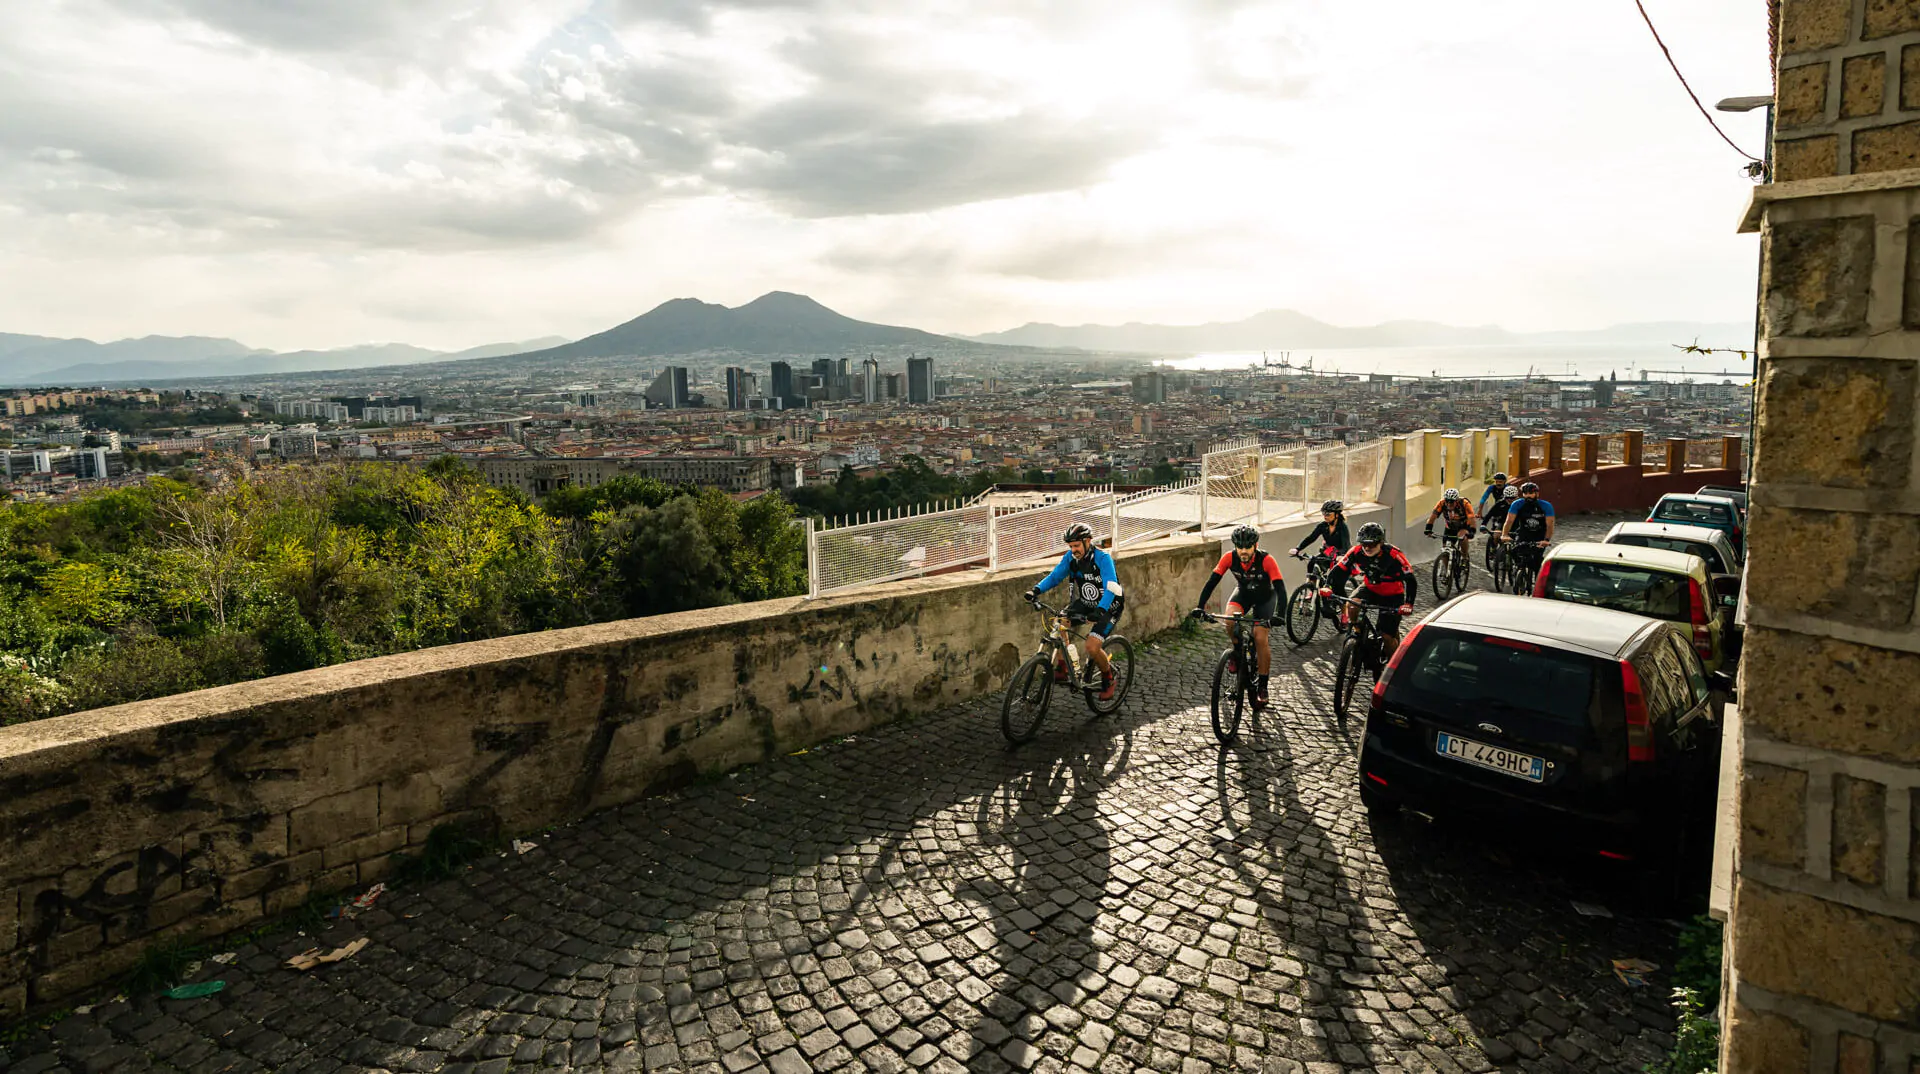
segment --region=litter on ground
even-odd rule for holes
[[[1604,906],[1582,902],[1577,900],[1572,900],[1571,904],[1574,910],[1583,916],[1601,918],[1614,918],[1613,913]]]
[[[166,999],[188,999],[205,997],[222,991],[227,986],[224,980],[211,981],[180,985],[161,993]]]
[[[512,842],[512,848],[516,854],[523,855],[537,848],[537,843],[514,839]]]
[[[1644,987],[1648,985],[1646,975],[1659,970],[1658,964],[1641,959],[1612,959],[1612,966],[1614,974],[1621,982],[1629,987]]]
[[[353,956],[369,944],[368,938],[363,937],[336,949],[324,952],[319,948],[312,948],[288,959],[285,966],[300,971],[305,971],[320,965],[338,962]]]

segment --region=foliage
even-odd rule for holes
[[[1010,469],[985,470],[964,479],[936,472],[919,455],[908,454],[896,469],[871,477],[859,477],[851,467],[844,467],[833,482],[802,486],[787,493],[789,500],[805,514],[831,517],[914,506],[944,499],[970,498],[999,483],[1013,483],[1021,479]]]
[[[394,870],[392,884],[399,886],[427,883],[450,878],[462,872],[469,863],[483,856],[497,845],[497,841],[462,824],[443,824],[432,829],[418,853],[414,855],[395,854],[399,862]]]
[[[1713,1074],[1717,1064],[1719,1045],[1719,1026],[1694,990],[1685,986],[1673,989],[1673,1003],[1677,1017],[1673,1049],[1666,1057],[1645,1067],[1646,1074]]]
[[[62,503],[0,503],[0,723],[26,720],[435,645],[804,592],[805,542],[789,502],[771,495],[741,503],[719,491],[626,478],[533,504],[516,491],[493,488],[458,460],[438,460],[423,470],[385,462],[235,472],[218,483],[184,472]]]
[[[1722,924],[1708,915],[1699,915],[1683,926],[1678,938],[1678,951],[1673,976],[1675,985],[1693,990],[1708,1009],[1718,1005],[1722,971]]]

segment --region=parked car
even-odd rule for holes
[[[1712,575],[1739,574],[1743,569],[1728,537],[1723,531],[1709,527],[1659,522],[1624,522],[1614,525],[1602,541],[1608,544],[1621,544],[1664,549],[1701,556]]]
[[[1690,630],[1690,643],[1709,671],[1733,671],[1734,660],[1732,611],[1739,592],[1738,576],[1710,574],[1702,557],[1663,549],[1591,542],[1570,542],[1550,548],[1536,577],[1533,596],[1598,606],[1681,624]]]
[[[1746,490],[1742,488],[1729,486],[1705,485],[1696,490],[1696,495],[1709,495],[1723,497],[1734,501],[1743,519],[1749,511],[1748,494]]]
[[[1649,514],[1646,521],[1655,522],[1671,522],[1689,525],[1700,525],[1718,529],[1727,534],[1737,556],[1744,562],[1743,530],[1745,517],[1733,500],[1721,496],[1695,494],[1667,494],[1661,497]]]
[[[1371,812],[1403,805],[1426,813],[1488,818],[1500,827],[1543,825],[1552,844],[1596,850],[1606,858],[1672,863],[1694,861],[1711,839],[1721,734],[1720,708],[1731,683],[1704,671],[1683,631],[1663,620],[1579,604],[1473,591],[1442,605],[1411,630],[1374,688],[1358,765],[1360,798]]]

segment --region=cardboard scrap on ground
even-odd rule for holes
[[[1614,974],[1621,982],[1629,987],[1644,987],[1649,984],[1645,976],[1660,969],[1657,964],[1641,959],[1612,959],[1612,966]]]
[[[1602,918],[1614,918],[1612,912],[1603,906],[1572,900],[1571,904],[1574,910],[1583,916]]]
[[[537,848],[539,844],[514,838],[511,845],[516,854],[523,855]]]
[[[285,964],[289,968],[299,971],[306,971],[319,965],[338,962],[353,956],[368,945],[370,939],[363,937],[344,946],[325,952],[316,947],[289,958]]]

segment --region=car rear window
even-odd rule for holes
[[[1670,621],[1690,622],[1689,580],[1686,576],[1662,571],[1654,571],[1623,564],[1554,560],[1549,562],[1543,594],[1549,598],[1613,609]]]
[[[1731,523],[1731,513],[1729,508],[1723,505],[1680,500],[1666,500],[1658,504],[1653,518],[1693,523],[1706,523],[1716,525],[1725,525]]]
[[[1716,549],[1712,545],[1676,538],[1635,535],[1627,535],[1609,542],[1669,550],[1698,556],[1704,560],[1712,573],[1726,573],[1727,569]]]
[[[1421,631],[1389,681],[1385,701],[1459,719],[1519,708],[1570,725],[1586,725],[1600,661],[1582,654],[1507,639],[1445,629],[1428,628]]]

